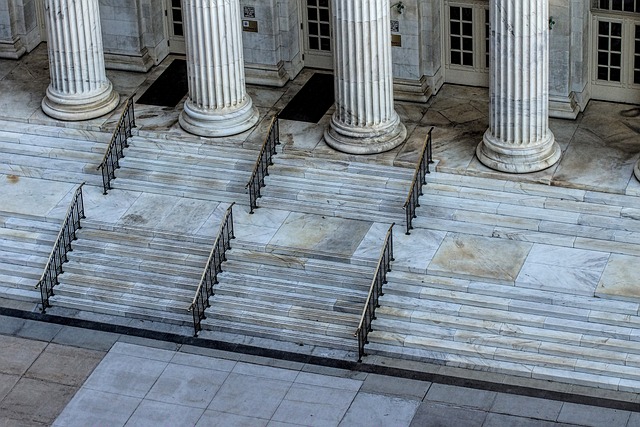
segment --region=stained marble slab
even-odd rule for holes
[[[329,254],[338,257],[344,257],[351,258],[371,227],[371,222],[347,219],[295,212],[291,212],[287,218],[271,240],[269,246],[282,246]]]
[[[531,250],[516,281],[516,286],[520,286],[539,289],[550,290],[577,295],[592,296],[610,256],[609,252],[602,252],[580,249],[554,246],[543,244],[535,244]]]
[[[595,291],[595,295],[602,298],[608,298],[626,300],[636,302],[640,301],[640,286],[638,280],[640,276],[640,257],[636,256],[617,254],[611,254],[610,258]]]
[[[449,233],[443,241],[427,269],[428,274],[441,275],[460,278],[476,278],[502,284],[513,285],[521,269],[532,246],[530,243],[453,233]]]
[[[0,175],[0,210],[11,213],[43,216],[48,216],[51,210],[52,211],[77,185],[62,182],[50,181],[13,175]],[[62,218],[67,209],[58,216]]]

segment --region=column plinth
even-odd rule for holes
[[[113,89],[112,83],[106,77],[100,21],[98,0],[47,0],[45,5],[48,39],[48,51],[50,67],[51,81],[42,103],[44,113],[56,119],[73,121],[90,119],[104,115],[115,109],[119,102],[119,96]]]
[[[335,0],[334,5],[334,71],[336,110],[332,117],[330,126],[325,132],[325,140],[328,145],[337,150],[353,154],[372,154],[390,150],[401,144],[406,138],[407,132],[394,109],[390,24],[388,0]]]
[[[259,114],[246,92],[239,0],[183,0],[189,95],[179,119],[180,126],[187,132],[201,136],[218,137],[233,135],[246,131],[258,122]]]
[[[490,80],[489,127],[476,151],[478,159],[486,166],[500,171],[514,173],[527,173],[543,170],[555,164],[561,156],[561,151],[548,125],[549,107],[548,0],[492,0],[490,7],[491,21],[490,44]]]

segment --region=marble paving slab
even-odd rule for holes
[[[0,210],[7,212],[18,214],[25,214],[41,216],[47,216],[65,197],[77,185],[61,182],[44,180],[12,175],[0,175]],[[59,215],[62,217],[67,209]]]
[[[429,274],[459,278],[477,278],[487,281],[509,285],[513,285],[521,269],[532,246],[530,243],[453,233],[449,233],[444,239],[428,267],[427,272]]]
[[[640,301],[640,284],[638,280],[640,276],[640,257],[620,254],[611,254],[610,258],[595,291],[595,295],[602,298],[608,298],[626,300],[636,302]]]
[[[335,217],[328,217],[311,214],[292,212],[287,218],[271,240],[269,244],[275,246],[279,246],[326,253],[342,257],[351,258],[371,227],[372,222],[346,219]]]

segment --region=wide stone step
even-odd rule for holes
[[[62,281],[59,285],[55,287],[56,295],[79,300],[102,302],[135,308],[155,311],[160,312],[170,312],[176,314],[186,313],[192,301],[175,300],[168,298],[159,298],[155,296],[148,296],[126,292],[116,292],[109,289],[102,289],[80,284],[72,284]],[[157,320],[161,320],[162,316],[157,314]],[[87,307],[85,311],[96,311]],[[126,315],[126,310],[125,312],[120,315]]]
[[[352,337],[359,321],[358,317],[342,313],[329,313],[325,311],[304,308],[292,305],[264,302],[257,306],[253,300],[243,300],[222,295],[215,295],[210,301],[211,306],[205,311],[208,318],[272,327],[273,328],[290,329],[308,333],[346,338]]]
[[[99,145],[94,151],[75,150],[71,148],[58,148],[41,145],[32,145],[24,143],[13,143],[0,140],[0,152],[4,153],[12,157],[15,155],[53,159],[57,159],[81,162],[90,163],[99,163],[102,159],[103,153],[99,152],[98,148],[105,149]]]
[[[171,170],[181,167],[184,173],[192,173],[192,169],[199,168],[203,170],[214,170],[219,169],[243,171],[250,175],[255,164],[258,155],[252,151],[244,155],[236,150],[229,150],[225,151],[221,150],[206,154],[159,150],[156,148],[142,148],[137,146],[137,144],[132,144],[126,151],[126,160],[131,163],[131,167],[144,167],[144,165],[148,165],[150,169],[155,169],[154,165],[171,167]],[[185,165],[189,166],[189,170],[185,170]]]
[[[317,346],[334,349],[338,349],[352,351],[357,351],[357,339],[353,337],[342,338],[334,336],[313,334],[286,328],[264,326],[259,324],[241,323],[214,318],[210,316],[206,319],[202,320],[202,326],[204,330],[229,333],[244,336],[252,336],[293,343],[302,346]]]
[[[68,253],[69,263],[76,263],[80,265],[89,265],[91,266],[100,265],[104,267],[109,267],[141,271],[143,274],[148,273],[155,273],[165,275],[176,275],[199,283],[205,265],[199,266],[178,265],[161,261],[157,261],[143,260],[133,257],[86,252],[78,250]]]
[[[77,123],[61,122],[64,126],[55,126],[42,124],[28,123],[4,119],[0,119],[0,127],[5,134],[12,134],[20,136],[22,138],[33,138],[38,139],[47,137],[56,140],[74,140],[82,142],[80,143],[93,142],[108,143],[111,139],[113,133],[102,131],[98,129],[90,129]],[[80,125],[77,127],[71,127],[76,125]]]
[[[368,175],[377,179],[384,177],[394,180],[404,181],[409,186],[413,178],[414,168],[393,167],[388,165],[379,165],[375,163],[368,163],[352,161],[342,161],[323,158],[310,157],[306,154],[298,156],[288,153],[279,154],[275,159],[276,167],[284,166],[306,170],[330,171],[334,176],[336,172],[357,176]]]
[[[50,302],[52,306],[89,312],[152,321],[187,326],[193,324],[193,319],[191,314],[185,310],[182,312],[162,311],[154,308],[146,308],[130,305],[127,303],[123,304],[81,297],[79,293],[70,292],[72,296],[66,296],[63,288],[62,292],[58,292],[55,296],[51,297]]]
[[[12,164],[0,163],[0,174],[15,175],[24,177],[72,183],[76,184],[80,182],[85,182],[89,185],[102,186],[102,179],[98,171],[95,170],[95,166],[91,165],[79,167],[77,171],[69,170],[61,170],[50,167],[41,167],[28,164]]]
[[[185,302],[188,306],[194,298],[198,283],[194,282],[187,284],[175,284],[167,281],[161,285],[138,275],[131,275],[128,279],[123,277],[116,272],[84,269],[79,269],[77,265],[72,270],[67,263],[63,274],[59,278],[60,283],[82,287],[88,287],[110,292],[120,295],[139,295],[145,297]]]
[[[594,313],[609,313],[613,319],[616,315],[625,316],[637,316],[640,312],[640,303],[597,298],[590,296],[579,295],[538,289],[533,289],[454,278],[427,275],[402,271],[396,268],[387,274],[388,283],[384,287],[385,293],[395,295],[421,299],[433,298],[433,292],[445,292],[466,293],[473,295],[496,297],[509,302],[498,305],[507,305],[512,308],[522,306],[525,310],[528,303],[535,305],[549,305],[557,308],[560,313],[565,307],[572,313],[573,309],[588,310],[590,317]]]
[[[248,196],[237,191],[215,190],[207,188],[195,188],[187,185],[160,183],[117,177],[111,184],[114,189],[142,192],[180,197],[187,197],[195,199],[216,201],[223,203],[230,203],[238,201],[240,197],[246,197],[246,205],[249,201]]]
[[[403,221],[404,214],[401,215],[373,209],[371,210],[366,208],[349,206],[340,206],[328,205],[320,203],[314,203],[302,200],[289,200],[277,197],[277,194],[270,196],[265,195],[258,200],[258,207],[263,207],[298,212],[350,219],[388,223]]]
[[[154,153],[178,158],[187,158],[190,156],[199,156],[208,158],[227,159],[232,159],[242,161],[246,161],[255,164],[259,152],[255,150],[242,148],[237,146],[232,146],[220,145],[218,140],[215,144],[207,142],[188,140],[154,138],[150,136],[134,135],[129,141],[130,149],[136,152],[145,152],[144,158]]]
[[[178,252],[162,251],[146,248],[125,246],[115,243],[79,239],[73,243],[74,251],[92,254],[100,254],[111,255],[139,260],[140,262],[145,261],[163,262],[168,264],[183,265],[194,267],[205,267],[209,257]]]
[[[220,283],[215,286],[215,293],[218,295],[247,300],[255,299],[258,305],[263,302],[284,302],[301,307],[330,312],[343,313],[347,313],[355,315],[360,315],[364,306],[366,295],[349,300],[317,295],[313,295],[308,292],[297,292],[295,288],[275,287],[267,287],[259,280],[248,283],[242,283],[238,281],[231,283],[222,276],[219,276]]]
[[[0,274],[5,275],[19,277],[30,280],[33,286],[39,281],[43,273],[46,261],[41,266],[29,266],[23,265],[4,262],[4,260],[0,259]]]
[[[225,270],[218,277],[221,283],[230,287],[236,286],[249,287],[258,283],[260,287],[272,290],[277,290],[283,292],[292,292],[303,295],[310,295],[323,298],[331,298],[340,302],[358,303],[365,301],[367,294],[367,288],[364,286],[357,288],[352,288],[329,286],[317,283],[302,282],[298,280],[289,280],[263,276],[257,276],[246,274],[239,274]]]
[[[129,268],[122,266],[96,264],[92,264],[84,262],[79,262],[74,258],[70,256],[70,261],[64,265],[64,272],[73,274],[100,277],[109,279],[113,281],[141,283],[146,284],[160,286],[169,290],[176,289],[185,289],[193,294],[201,278],[194,275],[190,277],[186,277],[179,275],[179,269],[173,269],[169,264],[168,270],[177,272],[175,274],[171,274],[154,271],[143,271],[133,268]]]
[[[206,257],[210,256],[211,246],[205,244],[185,241],[166,239],[150,235],[138,234],[131,232],[125,232],[101,230],[93,228],[85,227],[77,233],[78,238],[96,241],[114,243],[126,246],[131,246],[145,248],[161,251],[167,251],[192,254]]]
[[[22,287],[12,287],[4,286],[2,281],[0,281],[0,294],[3,298],[7,298],[13,300],[35,303],[41,302],[41,295],[39,290],[37,290],[32,286],[24,288]]]
[[[578,371],[572,368],[561,369],[554,367],[525,363],[491,360],[483,355],[469,356],[460,355],[445,351],[434,351],[426,349],[405,347],[401,349],[402,358],[411,360],[435,363],[458,368],[499,373],[513,376],[517,376],[542,380],[551,380],[564,383],[596,388],[629,392],[640,392],[640,381],[616,377],[615,373],[598,374]],[[399,346],[376,343],[369,343],[366,348],[367,354],[377,354],[389,357],[398,357]]]

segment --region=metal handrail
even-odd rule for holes
[[[416,167],[413,178],[410,190],[403,208],[405,210],[406,234],[409,235],[412,228],[412,222],[413,218],[416,218],[416,208],[419,207],[419,196],[423,195],[422,186],[426,184],[426,174],[430,174],[429,164],[433,164],[432,149],[432,132],[435,127],[431,127],[425,139],[421,152],[420,159]]]
[[[97,170],[102,169],[103,190],[103,194],[107,195],[107,191],[111,189],[110,183],[115,177],[115,169],[119,169],[119,160],[124,157],[124,148],[128,148],[128,138],[132,136],[132,128],[136,126],[135,121],[134,103],[133,100],[135,93],[125,100],[125,105],[104,156]]]
[[[276,145],[280,145],[279,134],[279,122],[277,114],[271,122],[267,136],[264,141],[250,179],[244,189],[248,189],[250,197],[250,214],[253,214],[254,209],[257,208],[257,199],[261,197],[261,193],[260,189],[265,186],[264,179],[268,175],[268,166],[273,165],[272,158],[276,154]]]
[[[76,231],[81,228],[80,219],[85,219],[82,188],[85,183],[83,182],[78,187],[75,192],[64,221],[58,234],[43,273],[35,288],[40,288],[42,306],[41,313],[45,313],[46,308],[50,307],[49,298],[54,295],[53,289],[55,285],[59,284],[58,277],[63,271],[62,264],[68,260],[67,253],[72,250],[71,245],[71,241],[76,239]]]
[[[194,336],[197,337],[198,332],[202,329],[201,324],[201,320],[206,319],[205,314],[205,310],[210,306],[209,302],[209,298],[214,295],[213,289],[214,285],[218,283],[217,278],[217,274],[223,271],[221,267],[223,261],[226,261],[225,253],[230,247],[230,240],[234,239],[233,214],[232,209],[235,202],[228,207],[221,222],[218,234],[215,240],[207,263],[194,297],[193,301],[187,310],[192,312],[194,324]]]
[[[375,272],[366,301],[357,330],[354,334],[358,339],[358,362],[361,362],[362,358],[365,354],[364,348],[368,341],[367,339],[368,333],[372,331],[371,325],[373,320],[375,320],[375,310],[379,305],[379,297],[383,295],[382,289],[382,285],[387,283],[386,277],[388,272],[391,271],[390,264],[393,259],[393,228],[396,223],[392,223],[387,232]]]

